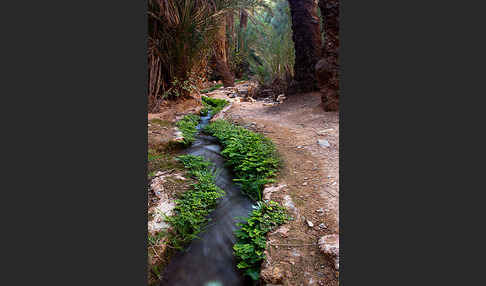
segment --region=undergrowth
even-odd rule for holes
[[[192,114],[190,114],[185,116],[180,120],[176,123],[176,125],[182,133],[184,138],[184,142],[183,140],[184,145],[190,145],[195,140],[195,136],[197,132],[196,128],[200,120],[199,116]]]
[[[227,159],[227,164],[232,167],[236,177],[234,181],[241,186],[243,191],[254,200],[261,200],[263,186],[267,183],[275,181],[271,178],[276,175],[278,167],[280,163],[274,144],[267,138],[260,134],[248,130],[240,126],[235,125],[223,120],[218,120],[206,126],[205,132],[218,138],[225,149],[220,153]]]
[[[202,116],[206,116],[210,111],[212,115],[214,115],[224,108],[229,102],[223,99],[211,98],[212,97],[202,96],[201,98],[204,107],[201,109],[200,113]]]
[[[205,127],[205,132],[218,138],[225,149],[220,153],[225,156],[228,164],[232,167],[236,177],[235,181],[241,186],[243,191],[253,199],[258,201],[256,208],[244,222],[238,224],[241,228],[235,232],[237,243],[233,246],[234,254],[238,261],[237,267],[254,280],[258,280],[262,260],[265,259],[266,234],[289,219],[285,209],[276,202],[262,202],[262,192],[264,184],[275,181],[271,179],[276,175],[280,162],[274,144],[267,138],[260,134],[251,131],[223,120],[217,120]]]
[[[265,256],[264,252],[266,247],[266,234],[273,229],[287,221],[289,218],[284,208],[274,201],[266,202],[260,201],[245,222],[238,224],[241,228],[236,231],[237,243],[233,246],[234,254],[237,258],[239,262],[236,266],[243,271],[244,275],[248,275],[254,280],[259,280],[260,265]]]
[[[216,85],[215,85],[209,88],[201,90],[200,92],[203,93],[208,93],[217,89],[221,88],[224,85],[222,84],[218,84]]]
[[[247,76],[246,78],[245,76],[244,78],[235,80],[235,83],[238,83],[243,82],[248,80]]]
[[[214,175],[208,167],[212,164],[199,156],[187,155],[178,156],[178,159],[184,166],[192,177],[198,181],[192,185],[190,190],[184,192],[176,202],[176,206],[174,209],[174,215],[165,219],[171,226],[171,230],[168,236],[169,244],[172,248],[181,249],[198,235],[203,229],[209,220],[207,217],[217,204],[218,199],[224,196],[224,191],[215,185],[214,180]]]

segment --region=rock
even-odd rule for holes
[[[263,194],[264,200],[269,200],[271,199],[272,193],[280,191],[283,188],[287,186],[288,185],[279,185],[277,186],[273,186],[267,187],[263,190]]]
[[[325,209],[321,208],[317,210],[316,211],[316,212],[321,213],[325,212],[324,211],[324,210]]]
[[[313,226],[314,228],[314,224],[309,220],[306,221],[308,226],[312,228]]]
[[[290,196],[291,195],[285,195],[283,199],[284,200],[283,205],[292,213],[298,217],[299,215],[298,211],[293,202]]]
[[[277,96],[277,100],[279,103],[283,103],[283,102],[286,98],[284,94],[281,94]]]
[[[164,172],[158,171],[155,173],[155,176],[160,176],[164,174]]]
[[[249,96],[244,97],[240,98],[240,102],[255,102],[256,100]]]
[[[321,139],[317,140],[317,143],[322,147],[330,147],[330,145],[328,141],[324,139]]]
[[[301,252],[296,249],[293,249],[291,255],[292,253],[292,256],[296,257],[300,257],[302,256]]]
[[[319,228],[322,229],[327,229],[327,227],[324,223],[320,223],[322,224],[319,224]]]
[[[152,219],[148,223],[148,233],[154,234],[160,231],[168,228],[170,226],[164,221],[165,216],[173,216],[173,210],[175,207],[175,201],[170,199],[164,194],[162,194],[161,198],[157,205],[149,209],[149,214],[152,214]]]
[[[330,129],[321,130],[317,132],[319,136],[320,135],[326,135],[330,132],[334,130],[333,128],[328,128]]]
[[[283,238],[287,238],[288,237],[289,227],[285,225],[278,228],[278,229],[273,232],[273,234],[280,234]]]
[[[339,235],[335,234],[331,234],[333,235],[327,235],[320,238],[318,242],[319,248],[323,254],[334,261],[334,266],[336,270],[339,270]]]
[[[283,274],[281,270],[277,267],[269,267],[264,269],[263,269],[260,274],[263,281],[267,283],[277,284],[282,282],[283,276]]]
[[[307,186],[307,184],[309,183],[305,182],[301,185],[303,186]]]

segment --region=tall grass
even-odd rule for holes
[[[188,96],[198,88],[205,79],[209,57],[212,55],[212,45],[215,41],[219,26],[225,23],[224,20],[225,14],[235,10],[253,5],[261,0],[148,0],[148,7],[148,79],[149,83],[148,98],[149,112],[157,111],[163,99]]]
[[[217,17],[214,17],[216,8],[212,1],[192,0],[149,0],[148,15],[148,26],[149,30],[148,49],[149,81],[149,111],[153,111],[159,107],[162,99],[188,95],[196,86],[206,63],[207,56],[217,23]]]

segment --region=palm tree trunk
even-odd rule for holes
[[[234,43],[235,37],[234,32],[235,34],[234,23],[234,16],[233,12],[228,12],[226,15],[226,21],[229,37],[227,37],[226,42],[227,55],[229,55],[232,50],[234,50],[235,46]]]
[[[316,73],[321,91],[322,95],[321,99],[323,104],[324,110],[329,111],[335,111],[339,110],[339,38],[339,0],[319,0],[319,6],[323,20],[323,24],[325,35],[325,45],[323,46],[322,55],[323,57],[316,66]]]
[[[245,37],[243,36],[243,32],[246,30],[248,21],[248,15],[246,11],[245,10],[241,10],[240,15],[240,34],[239,32],[240,37],[239,42],[239,46],[238,50],[241,51],[245,48],[244,47],[245,41],[244,43]]]
[[[299,93],[317,90],[317,86],[315,76],[315,66],[321,55],[322,43],[320,29],[320,22],[317,13],[317,6],[314,0],[288,0],[290,8],[292,21],[292,29],[293,33],[292,37],[294,42],[295,48],[294,82],[290,85],[289,93]]]
[[[218,72],[223,78],[223,86],[228,87],[234,86],[234,78],[230,71],[228,67],[227,61],[226,44],[226,26],[225,19],[224,16],[221,20],[221,23],[219,27],[214,46],[214,58],[216,62],[216,68]]]

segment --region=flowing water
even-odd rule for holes
[[[226,194],[219,202],[217,206],[210,216],[211,220],[204,231],[199,234],[200,238],[192,241],[186,250],[174,255],[166,268],[160,286],[169,286],[227,286],[250,285],[237,270],[232,248],[236,240],[233,232],[237,229],[237,217],[247,217],[252,208],[252,203],[233,182],[231,171],[224,167],[225,160],[220,153],[221,149],[215,137],[204,135],[199,132],[194,143],[187,149],[185,153],[203,157],[213,163],[213,169],[217,170],[215,181],[217,186],[224,190]],[[209,115],[201,118],[201,122],[198,127],[199,130],[207,125],[211,116]]]

